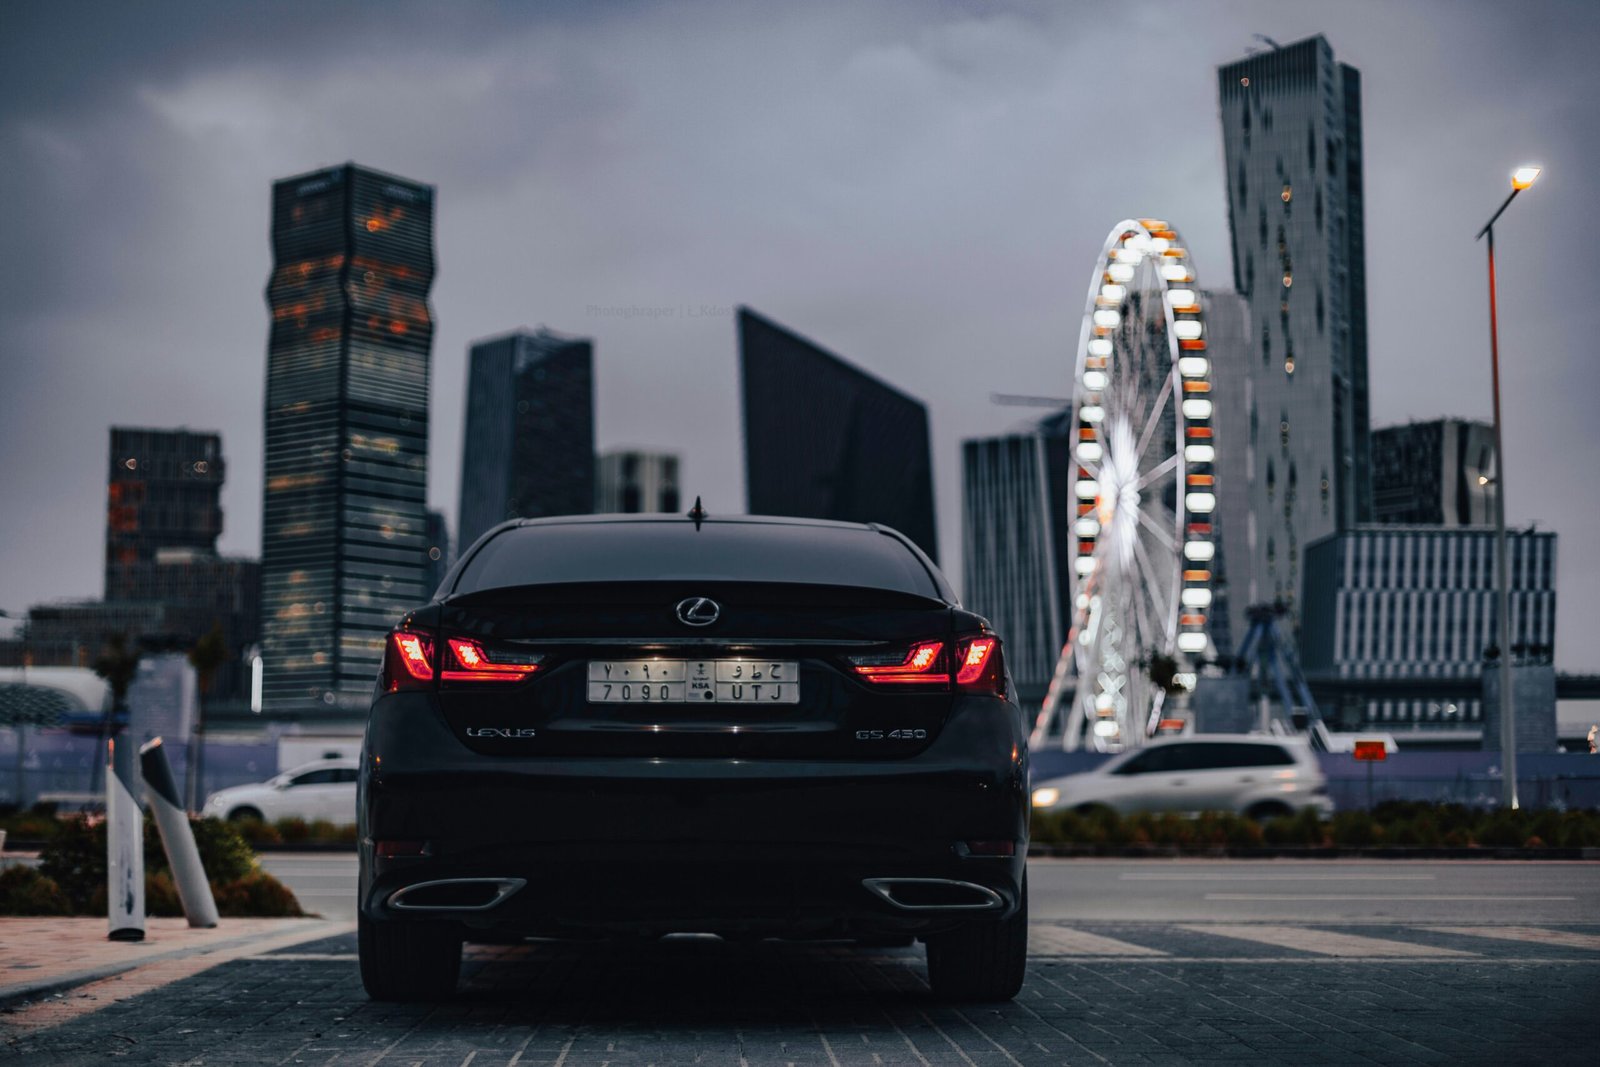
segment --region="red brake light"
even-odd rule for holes
[[[449,682],[517,682],[537,671],[542,656],[534,653],[496,649],[493,653],[487,652],[478,641],[464,638],[449,638],[447,642],[453,662],[442,671],[442,680]]]
[[[391,692],[403,689],[425,688],[434,678],[432,637],[423,633],[397,629],[391,635],[386,651],[384,674],[384,688]]]
[[[993,693],[1003,696],[1005,692],[1005,678],[999,639],[990,633],[963,639],[957,644],[958,668],[955,680],[958,690]]]
[[[950,679],[943,654],[943,641],[922,641],[914,644],[903,653],[874,654],[850,657],[853,671],[873,684],[917,684],[948,685]]]

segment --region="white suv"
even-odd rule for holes
[[[309,821],[324,820],[337,824],[354,824],[356,817],[357,762],[351,759],[330,758],[303,765],[284,772],[266,782],[228,788],[210,795],[201,814],[233,821],[252,818],[268,821],[296,817]]]
[[[1217,734],[1159,739],[1114,757],[1093,770],[1043,782],[1033,789],[1033,808],[1038,811],[1087,810],[1103,806],[1119,813],[1225,811],[1260,819],[1289,815],[1308,807],[1327,817],[1334,812],[1324,775],[1306,741],[1269,736]]]

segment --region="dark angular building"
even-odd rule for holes
[[[520,331],[474,343],[470,350],[457,543],[463,550],[491,527],[507,519],[593,513],[595,498],[593,347],[591,340],[564,336],[541,328],[538,332]]]
[[[937,561],[937,548],[928,419],[924,405],[820,347],[745,307],[738,315],[748,509],[751,513],[885,524],[905,534]]]
[[[1496,465],[1492,425],[1487,423],[1457,419],[1440,419],[1374,430],[1372,438],[1374,512],[1377,523],[1391,524],[1457,526],[1493,524]]]
[[[105,566],[105,597],[109,600],[152,599],[157,590],[149,587],[153,567],[161,554],[214,555],[223,524],[220,493],[226,475],[219,434],[215,433],[120,427],[112,427],[110,437]]]
[[[274,266],[266,294],[271,316],[266,389],[262,577],[263,706],[269,710],[347,718],[362,712],[378,669],[386,633],[406,609],[425,599],[428,395],[433,324],[428,297],[434,270],[434,188],[349,163],[275,182],[273,192],[272,238]]]

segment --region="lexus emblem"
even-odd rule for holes
[[[682,600],[676,605],[676,615],[682,623],[692,626],[706,626],[716,622],[720,615],[720,606],[713,600],[703,597],[690,597]]]

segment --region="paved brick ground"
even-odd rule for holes
[[[1600,984],[1600,927],[1304,926],[1297,942],[1278,924],[1118,924],[1039,925],[1028,984],[1015,1003],[997,1006],[948,1006],[928,1000],[920,952],[686,939],[637,944],[538,945],[471,949],[461,995],[446,1004],[419,1006],[378,1005],[366,1001],[356,974],[353,937],[346,935],[233,961],[53,1027],[30,1027],[34,1007],[0,1018],[0,1057],[44,1064],[364,1064],[490,1067],[517,1065],[933,1065],[1272,1063],[1593,1063]]]

